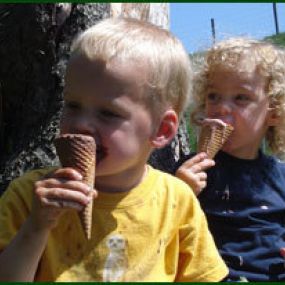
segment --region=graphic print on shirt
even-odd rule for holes
[[[230,198],[230,193],[228,184],[227,184],[223,193],[222,200],[224,200],[228,201]]]
[[[149,244],[142,250],[138,257],[136,257],[137,261],[132,264],[128,269],[130,269],[126,273],[124,277],[125,281],[139,282],[144,281],[148,278],[151,273],[156,265],[161,263],[165,256],[165,248],[168,243],[169,237],[165,238],[159,235],[156,240]]]
[[[230,198],[230,191],[229,186],[227,183],[224,190],[222,193],[221,199],[224,201],[225,208],[223,212],[225,214],[233,214],[234,212],[235,211],[231,210],[230,205],[231,205]]]
[[[107,257],[103,271],[103,282],[116,282],[121,281],[122,278],[127,269],[128,265],[127,254],[127,242],[123,236],[119,234],[115,234],[108,237],[106,244],[109,250],[109,254]]]

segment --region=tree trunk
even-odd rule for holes
[[[57,164],[56,154],[52,141],[57,132],[62,99],[63,77],[65,70],[65,66],[69,56],[69,49],[71,41],[78,33],[109,15],[109,4],[57,4],[0,4],[0,57],[1,61],[0,70],[1,95],[2,109],[1,115],[0,160],[0,192],[4,190],[10,181],[30,169]]]
[[[63,76],[65,72],[66,63],[69,57],[69,50],[71,41],[78,33],[94,24],[99,20],[114,15],[114,6],[120,3],[76,4],[56,3],[54,4],[0,4],[0,57],[1,61],[0,70],[0,194],[4,191],[10,181],[28,170],[58,164],[54,146],[52,142],[58,131],[58,124],[62,103]],[[155,151],[150,159],[151,164],[158,168],[171,172],[174,160],[188,152],[188,137],[183,123],[178,135],[171,145],[162,150]],[[136,15],[143,15],[143,19],[153,21],[157,19],[159,24],[165,27],[168,22],[168,12],[165,8],[163,17],[158,17],[159,6],[164,4],[157,4],[155,9],[149,4],[134,4],[122,3],[121,8],[121,14],[132,11],[136,8],[124,5],[135,5],[141,9]]]

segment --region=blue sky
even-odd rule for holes
[[[253,38],[260,39],[269,35],[275,34],[275,26],[273,14],[273,8],[272,3],[170,3],[170,29],[175,35],[181,39],[187,50],[190,53],[203,49],[208,48],[212,43],[211,18],[214,18],[215,22],[216,40],[220,40],[232,36],[248,36]],[[277,3],[277,9],[279,25],[279,32],[285,32],[285,3]]]

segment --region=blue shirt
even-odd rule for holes
[[[285,281],[285,257],[281,254],[280,249],[285,247],[285,164],[270,156],[266,156],[260,151],[257,159],[251,160],[239,159],[220,151],[215,158],[216,166],[208,170],[207,186],[198,197],[207,217],[209,226],[221,255],[230,269],[229,279],[234,280],[246,279],[250,281]]]

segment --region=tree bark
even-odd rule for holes
[[[1,61],[0,70],[1,117],[0,158],[0,193],[4,191],[9,182],[16,177],[31,169],[57,164],[56,154],[52,142],[57,132],[62,100],[63,77],[67,60],[69,56],[69,50],[71,41],[78,33],[109,15],[109,4],[57,4],[0,4],[0,57]]]
[[[0,57],[1,61],[0,70],[0,194],[5,190],[10,181],[31,169],[58,164],[56,153],[52,142],[58,131],[58,125],[62,103],[63,78],[67,61],[69,57],[69,50],[72,39],[79,33],[98,21],[111,15],[113,6],[109,3],[85,4],[54,3],[56,4],[0,4]],[[172,144],[161,150],[155,151],[150,159],[150,163],[157,168],[170,172],[173,166],[173,162],[189,151],[188,136],[183,123],[178,134]],[[155,19],[155,13],[159,10],[146,10],[144,5],[144,19]],[[160,25],[165,25],[166,14],[160,20]]]

